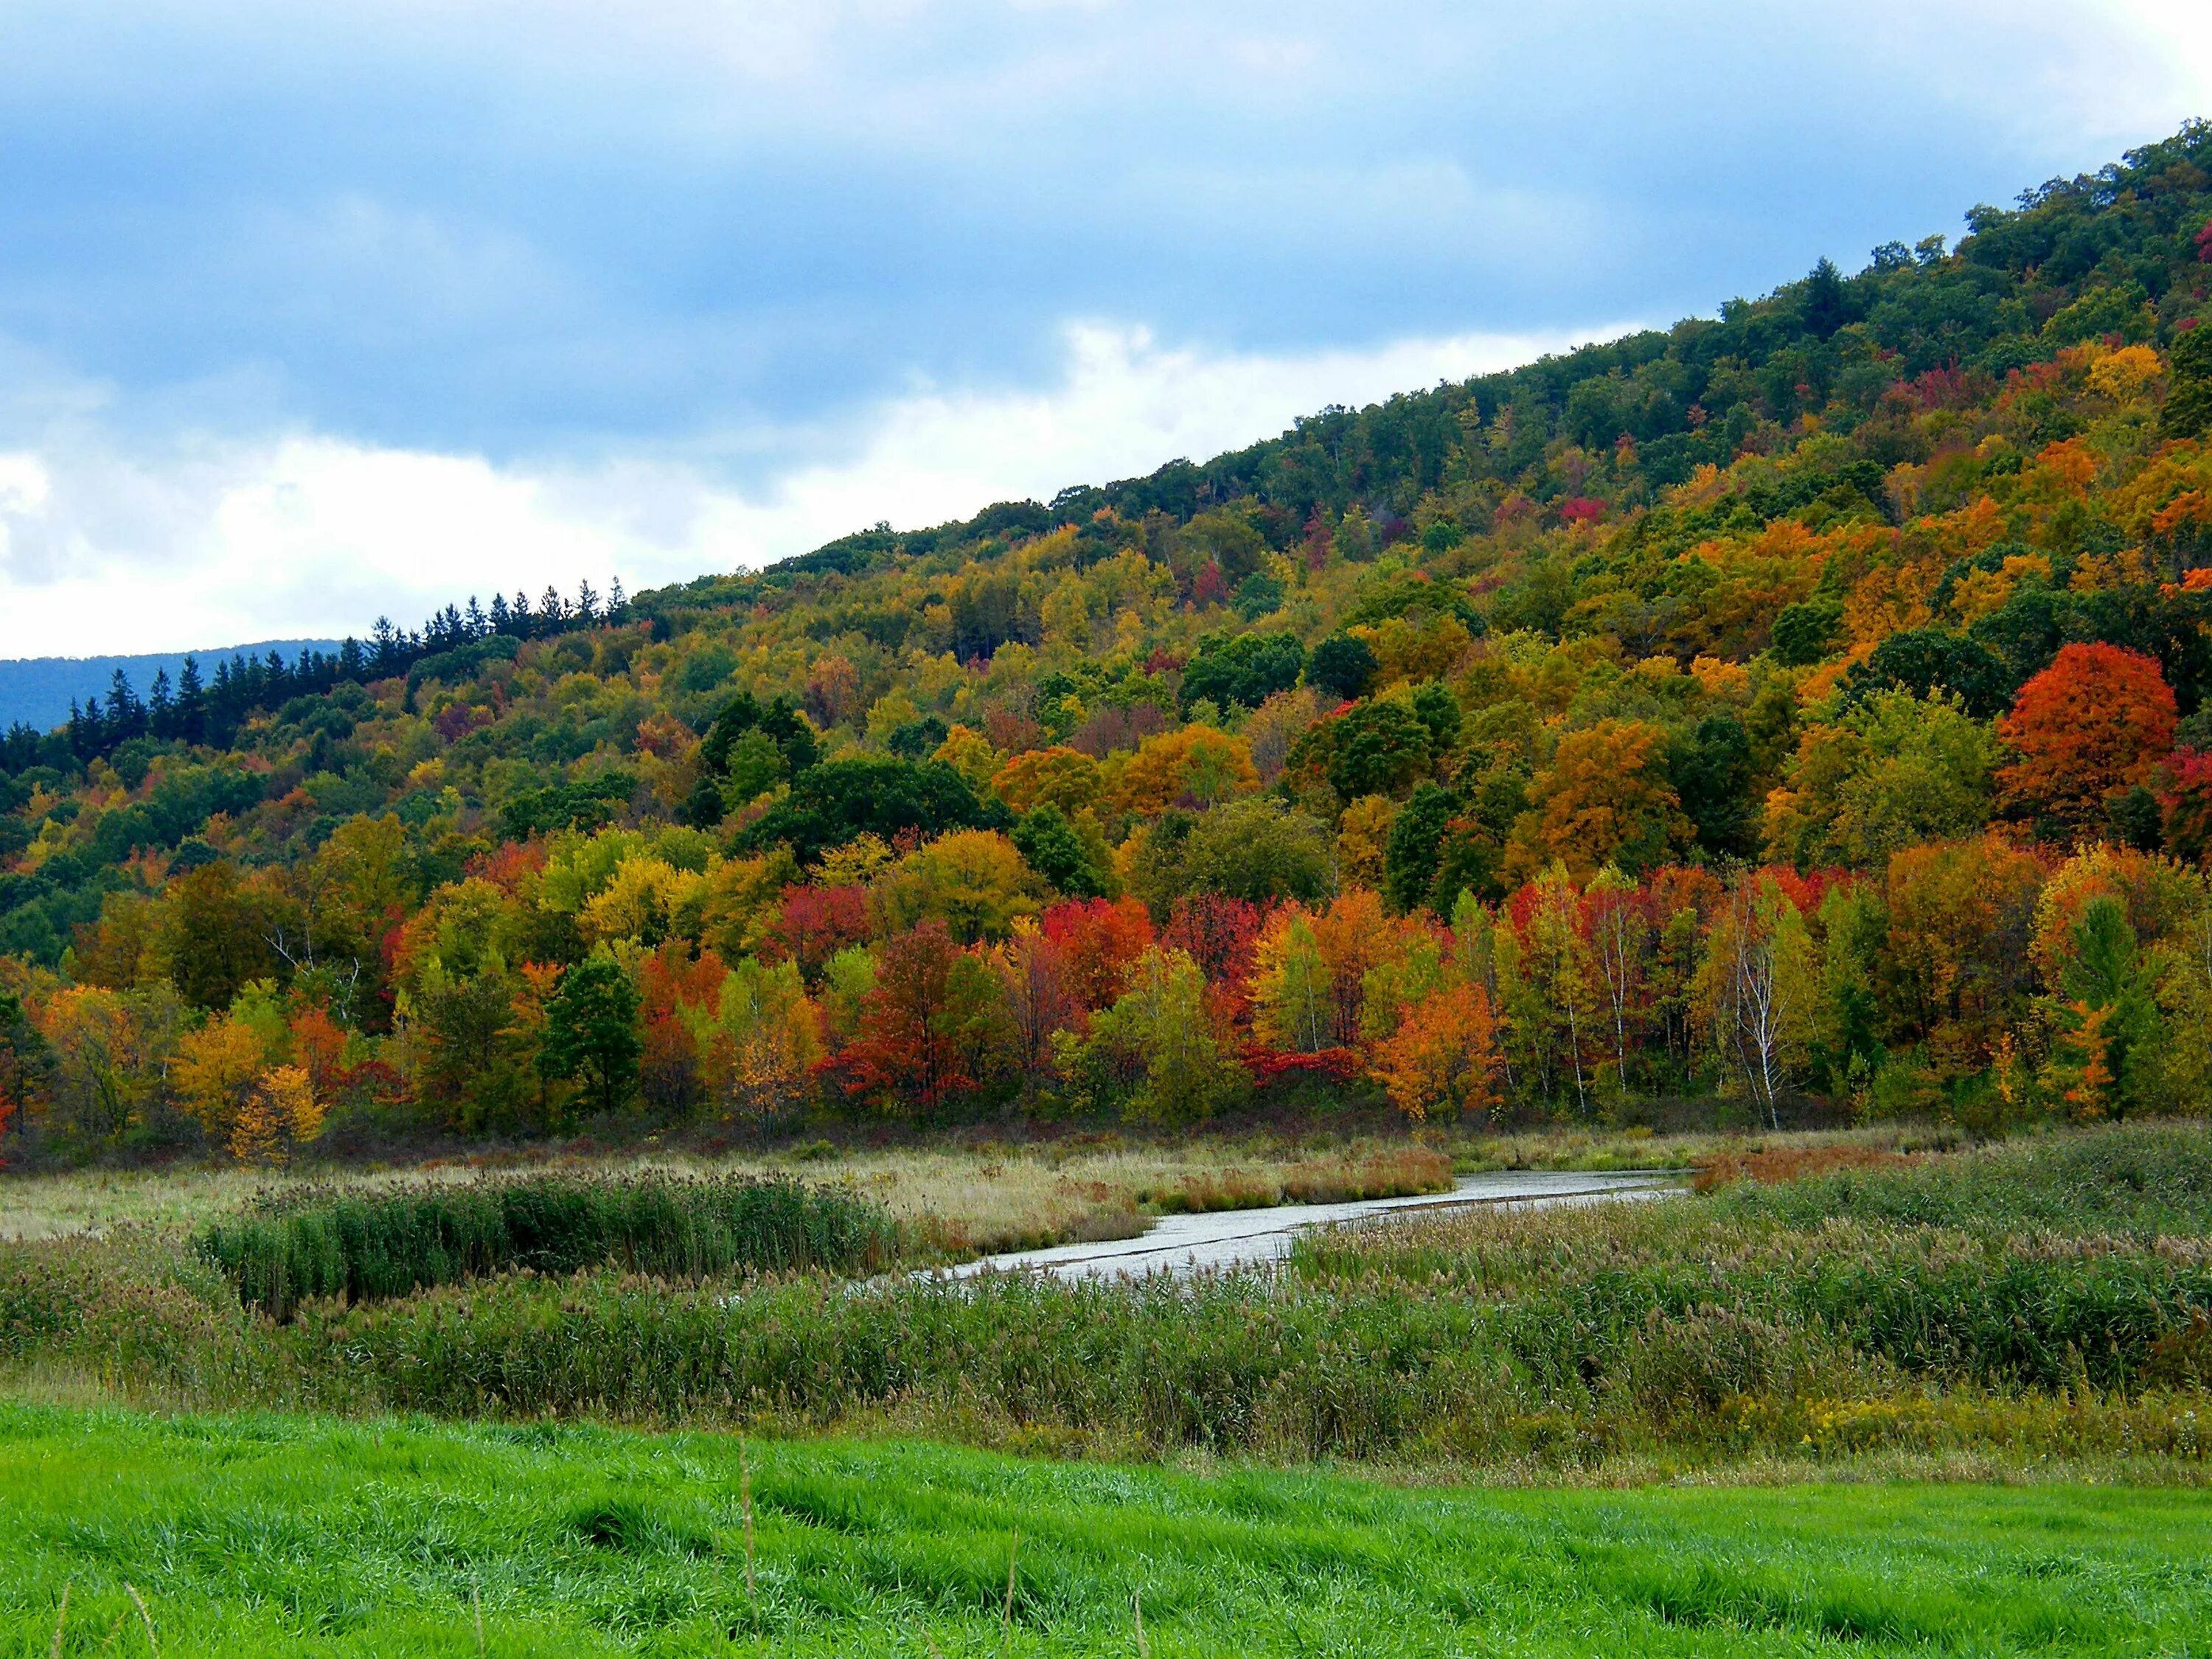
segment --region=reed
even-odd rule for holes
[[[1000,1275],[955,1282],[891,1273],[862,1283],[815,1264],[686,1282],[692,1263],[613,1250],[565,1277],[514,1272],[383,1297],[323,1294],[275,1324],[209,1258],[148,1237],[0,1247],[0,1357],[104,1398],[530,1421],[556,1418],[791,1431],[893,1431],[1057,1455],[1358,1460],[1391,1464],[1558,1469],[1859,1455],[1885,1449],[2009,1458],[2148,1456],[2201,1471],[2212,1403],[2212,1217],[2197,1199],[2212,1132],[2149,1127],[2046,1139],[2008,1152],[1932,1155],[1912,1167],[1858,1167],[1635,1205],[1545,1212],[1453,1212],[1307,1236],[1278,1271],[1101,1285]]]
[[[236,1285],[241,1303],[285,1322],[310,1298],[368,1303],[516,1270],[562,1276],[588,1267],[610,1266],[659,1279],[696,1280],[734,1271],[860,1270],[884,1267],[897,1256],[898,1228],[880,1207],[853,1195],[781,1180],[690,1178],[650,1174],[613,1179],[552,1177],[361,1193],[296,1192],[201,1230],[194,1240],[200,1253]]]

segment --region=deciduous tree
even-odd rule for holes
[[[2070,644],[2062,648],[2051,666],[2028,681],[1997,730],[2015,758],[1997,774],[2003,799],[2009,808],[2070,834],[2099,827],[2111,799],[2148,777],[2156,763],[2172,749],[2177,719],[2175,699],[2154,659],[2112,646]]]
[[[1494,1018],[1486,990],[1462,979],[1444,986],[1407,1010],[1395,1032],[1377,1046],[1370,1068],[1394,1104],[1416,1122],[1440,1111],[1462,1115],[1485,1114],[1498,1100],[1493,1080],[1499,1063]]]

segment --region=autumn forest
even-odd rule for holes
[[[471,597],[408,632],[385,624],[335,654],[198,665],[0,742],[0,1159],[21,1164],[198,1152],[257,1164],[434,1139],[512,1141],[594,1128],[1069,1121],[1181,1127],[1273,1106],[1499,1122],[1952,1121],[1976,1130],[2207,1110],[2212,1080],[2212,126],[2195,125],[2106,168],[1972,212],[1967,236],[1898,244],[1705,317],[1358,410],[1328,408],[1254,447],[922,531],[866,530],[769,568],[647,592]]]

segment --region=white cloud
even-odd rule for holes
[[[131,457],[73,425],[52,443],[0,459],[0,657],[207,647],[259,638],[360,633],[381,612],[407,624],[449,600],[620,576],[633,589],[770,562],[883,519],[908,527],[965,516],[989,502],[1141,474],[1178,455],[1200,459],[1279,433],[1300,414],[1521,362],[1618,328],[1547,337],[1477,335],[1293,356],[1236,355],[1162,346],[1143,330],[1089,323],[1067,329],[1061,373],[1043,390],[994,392],[921,386],[869,410],[848,424],[836,459],[796,469],[751,495],[720,485],[707,462],[666,453],[635,455],[593,466],[496,467],[477,458],[370,447],[320,435],[188,447],[161,461]]]

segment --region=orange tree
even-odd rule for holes
[[[1690,846],[1694,832],[1667,773],[1668,733],[1656,724],[1639,720],[1607,720],[1562,738],[1550,767],[1539,775],[1531,792],[1534,848],[1522,845],[1514,849],[1533,870],[1553,860],[1563,860],[1579,883],[1609,861],[1632,875],[1655,867]]]
[[[2003,800],[2015,812],[2059,831],[2078,833],[2100,824],[2112,798],[2146,780],[2172,744],[2177,723],[2176,701],[2154,659],[2108,644],[2075,644],[2063,646],[2051,666],[2027,681],[1997,731],[2017,757],[1997,774]]]

